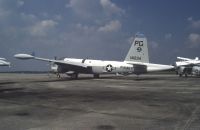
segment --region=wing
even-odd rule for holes
[[[182,57],[177,57],[177,59],[187,61],[194,60],[192,59]]]
[[[4,58],[0,58],[0,60],[5,60],[3,61],[7,60]]]
[[[147,65],[144,64],[140,62],[125,62],[128,64],[133,65],[134,69],[134,73],[138,75],[138,74],[147,73]]]
[[[43,61],[52,62],[58,65],[64,65],[75,66],[80,67],[87,68],[87,66],[85,64],[76,62],[68,61],[60,60],[56,60],[48,59],[44,58],[34,57],[34,59]]]
[[[188,61],[179,61],[175,62],[176,64],[176,66],[190,66],[188,67],[195,66],[199,66],[200,65],[200,61],[199,60],[195,61],[197,60],[192,60]]]
[[[156,64],[148,63],[134,62],[127,62],[127,64],[129,64],[133,65],[134,69],[134,71],[137,70],[135,71],[148,72],[146,71],[150,72],[161,71],[170,70],[174,69],[174,66],[170,65]]]
[[[37,57],[27,54],[17,54],[13,56],[16,58],[24,60],[31,59],[33,59],[43,61],[55,63],[55,64],[63,66],[77,67],[84,68],[88,68],[86,67],[88,66],[83,63],[74,62],[70,61],[58,60],[49,59]]]

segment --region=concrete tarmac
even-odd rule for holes
[[[195,77],[181,78],[175,75],[171,74],[166,75],[162,74],[146,75],[141,75],[140,77],[132,76],[125,76],[127,77],[107,75],[95,80],[89,75],[81,75],[78,80],[71,80],[68,78],[57,79],[54,75],[49,77],[47,74],[0,74],[0,130],[200,130],[200,79]]]

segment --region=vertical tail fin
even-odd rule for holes
[[[130,49],[125,59],[125,61],[143,62],[148,63],[149,63],[149,58],[148,51],[147,40],[143,34],[137,33]]]

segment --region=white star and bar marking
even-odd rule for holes
[[[106,66],[106,71],[108,72],[112,72],[113,68],[112,69],[112,64],[111,66],[110,64]]]

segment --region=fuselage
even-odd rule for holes
[[[108,61],[100,60],[84,59],[67,58],[65,58],[64,61],[67,62],[73,62],[82,63],[86,65],[87,66],[88,66],[85,70],[85,73],[94,73],[98,74],[109,73],[124,73],[133,72],[134,70],[133,65],[128,64],[124,62],[116,61]],[[71,70],[74,68],[69,68],[69,70]],[[82,72],[84,69],[81,69]],[[77,72],[77,67],[76,70]]]
[[[66,58],[64,58],[65,63],[69,62],[73,62],[82,63],[89,67],[85,68],[81,68],[80,70],[80,73],[86,73],[97,74],[112,73],[116,74],[117,73],[125,75],[132,74],[140,74],[144,73],[157,71],[168,70],[173,68],[174,67],[169,65],[165,65],[146,63],[137,62],[117,61],[108,61],[100,60],[84,59]],[[62,68],[62,65],[59,70],[63,72],[72,71],[73,71],[73,68],[77,73],[78,69],[78,68],[69,67],[67,68]],[[58,66],[57,66],[58,68],[60,67]],[[55,70],[55,65],[54,68]]]

